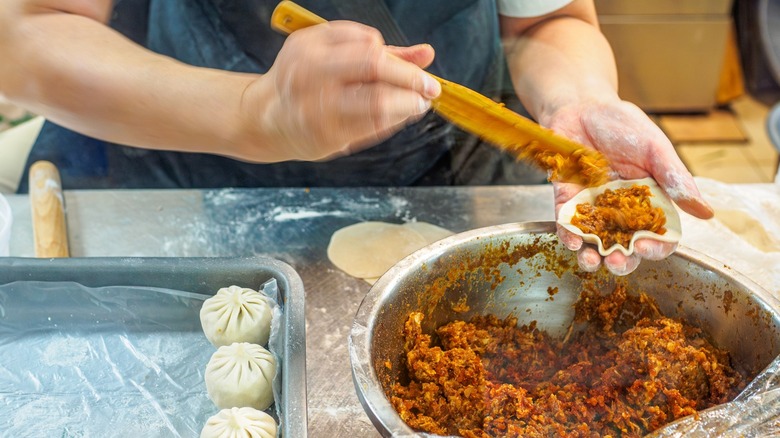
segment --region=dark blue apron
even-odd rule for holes
[[[430,114],[377,146],[350,156],[317,163],[294,161],[270,164],[250,164],[215,155],[159,151],[115,145],[81,135],[47,122],[31,152],[28,165],[41,158],[52,161],[59,167],[65,189],[92,188],[202,188],[235,187],[372,186],[444,185],[463,183],[492,183],[504,170],[494,168],[498,155],[492,149],[478,144],[434,114]],[[193,65],[234,71],[262,73],[269,69],[286,37],[270,29],[268,22],[277,0],[118,0],[112,25],[132,39],[154,51]],[[387,8],[409,44],[428,42],[436,49],[436,60],[428,71],[490,95],[496,95],[501,88],[505,66],[501,52],[495,0],[387,0]],[[300,4],[329,20],[342,18],[362,20],[342,15],[344,0],[300,0]],[[471,145],[456,158],[452,154],[459,144]],[[532,173],[532,182],[542,182],[543,174]],[[26,175],[19,190],[26,191]],[[476,170],[477,179],[469,176]]]

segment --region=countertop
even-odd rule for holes
[[[327,260],[326,249],[332,232],[358,221],[376,220],[392,222],[425,221],[459,232],[503,223],[554,220],[552,186],[526,186],[407,188],[360,188],[80,191],[65,191],[66,212],[72,257],[118,256],[143,257],[247,256],[266,255],[289,263],[303,278],[306,296],[306,327],[309,431],[311,436],[379,436],[358,401],[352,382],[347,343],[352,320],[369,285],[338,270]],[[744,273],[766,289],[780,296],[780,201],[780,184],[727,185],[708,180],[698,180],[699,186],[719,213],[738,211],[756,221],[745,229],[726,219],[702,221],[683,214],[683,245],[703,252]],[[7,197],[14,213],[10,255],[30,258],[34,253],[28,196],[16,195]],[[759,227],[766,233],[754,234]]]

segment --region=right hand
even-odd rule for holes
[[[439,83],[422,70],[432,62],[435,53],[430,45],[419,45],[408,47],[387,47],[378,30],[354,22],[334,21],[297,31],[289,36],[268,73],[255,81],[248,87],[243,100],[243,110],[250,123],[255,123],[275,143],[262,146],[274,149],[280,160],[324,160],[355,152],[378,143],[424,115],[430,107],[430,100],[438,96],[441,91]]]

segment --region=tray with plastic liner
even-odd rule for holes
[[[300,276],[287,264],[267,257],[241,258],[142,258],[0,259],[0,331],[4,340],[0,348],[4,370],[0,382],[3,402],[0,413],[7,421],[2,431],[10,436],[81,436],[218,437],[246,434],[262,437],[288,436],[307,437],[307,418],[305,362],[304,293]]]

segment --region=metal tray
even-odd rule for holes
[[[273,278],[277,282],[283,313],[279,331],[283,360],[281,367],[281,401],[277,407],[281,422],[280,435],[287,437],[307,437],[307,407],[306,396],[304,291],[301,279],[289,265],[274,259],[262,257],[241,258],[82,258],[56,259],[0,258],[0,286],[18,282],[74,282],[88,288],[116,286],[162,288],[207,295],[212,295],[221,287],[232,284],[260,285]],[[73,316],[79,312],[79,302],[73,305],[50,310]],[[173,329],[162,323],[151,326],[162,332]],[[190,332],[200,330],[199,321],[189,327]],[[166,312],[159,309],[133,309],[137,312],[153,311]],[[0,305],[0,321],[6,317]],[[47,302],[41,302],[40,307],[45,311]],[[24,364],[33,370],[37,364]],[[3,343],[14,342],[8,339],[1,339]],[[205,368],[205,362],[197,367]],[[8,358],[0,360],[1,365]]]

